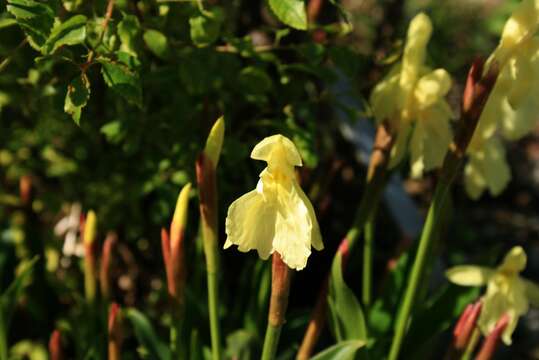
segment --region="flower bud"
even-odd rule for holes
[[[102,296],[106,299],[110,298],[111,290],[111,286],[110,281],[111,277],[110,274],[111,254],[117,241],[117,235],[113,232],[109,232],[106,238],[103,246],[101,259],[100,270],[100,287]]]
[[[109,311],[108,326],[108,360],[117,360],[121,359],[121,347],[123,340],[123,333],[121,325],[121,311],[120,306],[116,303],[112,303]]]
[[[214,169],[216,168],[219,160],[223,142],[224,138],[225,124],[224,117],[222,116],[215,122],[210,132],[205,146],[204,153],[209,159]]]
[[[49,355],[51,360],[63,360],[64,358],[62,349],[61,338],[61,332],[57,329],[56,328],[51,335],[48,346],[49,348]]]
[[[509,323],[510,317],[506,314],[500,318],[495,327],[493,331],[486,337],[480,350],[478,356],[477,354],[476,360],[488,360],[493,358],[497,347],[501,339],[502,335]]]

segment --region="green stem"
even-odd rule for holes
[[[212,349],[212,360],[221,360],[220,333],[219,329],[218,308],[218,285],[217,276],[215,272],[208,272],[207,276],[208,290],[208,302],[209,306],[210,326]]]
[[[395,333],[393,339],[389,356],[389,360],[397,360],[405,334],[409,324],[409,319],[414,303],[420,281],[425,268],[425,264],[431,243],[437,232],[437,227],[440,221],[440,216],[449,188],[449,182],[439,182],[436,188],[433,200],[430,206],[429,210],[420,240],[415,259],[408,282],[408,285],[397,317]]]
[[[372,295],[371,296],[372,284],[372,274],[373,252],[373,247],[375,227],[374,212],[373,210],[373,215],[370,217],[365,226],[364,242],[363,261],[363,274],[362,291],[363,305],[366,307],[370,306]]]
[[[461,360],[468,360],[471,358],[480,338],[480,331],[476,328],[475,328],[469,341],[464,353],[461,358]]]
[[[8,360],[8,349],[7,334],[6,330],[7,324],[4,318],[4,311],[2,307],[0,305],[0,360]]]
[[[185,348],[182,344],[182,335],[183,317],[180,310],[173,318],[173,323],[170,328],[170,344],[172,352],[172,359],[185,359]]]
[[[265,336],[262,355],[261,360],[274,360],[276,355],[282,326],[276,326],[268,324]]]

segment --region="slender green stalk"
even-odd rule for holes
[[[444,182],[440,182],[437,187],[427,217],[420,240],[415,260],[413,265],[404,297],[397,319],[395,332],[389,356],[389,360],[397,360],[400,350],[409,322],[409,318],[413,307],[419,284],[422,278],[424,267],[432,240],[437,232],[437,227],[440,221],[440,213],[443,207],[449,188],[448,184]]]
[[[185,348],[182,343],[183,325],[183,311],[179,310],[175,317],[174,315],[173,322],[170,328],[170,345],[173,359],[185,359],[186,355]]]
[[[446,154],[434,195],[422,233],[402,303],[397,317],[394,336],[388,359],[397,360],[410,319],[420,282],[422,282],[430,247],[434,238],[438,235],[443,216],[443,209],[447,196],[456,176],[460,171],[468,145],[471,140],[485,104],[498,76],[498,70],[497,66],[492,66],[483,75],[483,62],[479,59],[473,63],[470,69],[463,94],[462,113],[454,140],[450,147],[450,151]]]
[[[364,242],[363,261],[363,270],[362,293],[363,305],[366,307],[370,306],[372,297],[372,275],[373,253],[373,247],[375,227],[375,218],[374,214],[370,217],[365,226]]]
[[[215,272],[207,272],[208,292],[208,302],[209,306],[210,326],[211,337],[212,347],[212,358],[215,360],[220,360],[222,356],[221,354],[220,339],[220,334],[218,314],[218,285],[217,276]]]
[[[480,332],[476,327],[473,332],[470,340],[463,355],[462,354],[461,360],[469,360],[473,355],[473,353],[479,341],[480,337]]]
[[[199,187],[200,207],[200,211],[202,223],[202,235],[206,260],[209,314],[212,349],[212,360],[222,360],[218,312],[218,270],[219,266],[218,247],[218,221],[217,223],[218,210],[216,178],[216,170],[223,142],[224,134],[224,118],[220,117],[214,124],[207,139],[206,145],[204,150],[200,155],[196,163],[196,168],[197,180]]]
[[[278,326],[274,326],[270,324],[268,324],[265,336],[262,355],[260,360],[271,360],[275,359],[276,354],[280,336],[282,325]]]
[[[7,324],[4,318],[4,311],[2,307],[0,306],[0,360],[8,360],[8,348],[7,335],[6,328]]]

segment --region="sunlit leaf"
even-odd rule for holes
[[[86,37],[86,28],[87,18],[82,15],[77,15],[54,27],[49,37],[42,48],[43,54],[49,54],[53,52],[61,46],[68,45],[74,45],[83,43]]]
[[[146,45],[150,50],[153,54],[160,58],[164,59],[168,58],[169,50],[168,42],[166,36],[162,33],[156,30],[147,30],[144,34],[143,38]]]
[[[307,22],[307,17],[306,13],[305,4],[303,0],[268,0],[270,8],[277,17],[285,24],[293,28],[300,30],[306,30],[308,25]]]
[[[142,106],[142,90],[138,73],[135,72],[129,69],[126,65],[108,60],[102,59],[100,61],[102,65],[101,72],[106,83],[114,92],[123,97],[129,102],[140,107]]]
[[[360,340],[351,340],[349,341],[344,341],[337,344],[326,349],[312,357],[311,360],[351,360],[355,359],[356,352],[362,347],[365,346],[365,342]]]
[[[17,22],[27,35],[30,43],[36,50],[40,50],[41,46],[45,43],[52,29],[54,21],[54,11],[46,2],[39,2],[32,0],[8,0],[7,10],[16,18]]]

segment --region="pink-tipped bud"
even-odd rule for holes
[[[161,228],[161,242],[163,259],[165,267],[167,282],[168,292],[171,297],[175,292],[175,286],[173,278],[173,273],[171,263],[171,250],[169,234],[165,228]]]
[[[341,263],[343,272],[345,268],[348,261],[350,251],[350,247],[348,239],[344,238],[341,242],[337,251],[341,256]]]
[[[121,357],[121,346],[123,339],[123,333],[121,325],[121,312],[120,306],[116,303],[112,303],[109,311],[108,326],[108,348],[109,360],[119,360]]]
[[[494,329],[485,339],[482,346],[480,351],[475,360],[488,360],[493,358],[497,347],[500,341],[502,335],[509,322],[510,318],[508,314],[504,314],[498,321]]]
[[[60,360],[64,359],[62,350],[61,337],[61,332],[58,330],[54,330],[52,334],[51,335],[48,346],[49,346],[49,355],[51,360]]]
[[[101,262],[100,271],[100,287],[102,295],[105,299],[109,299],[111,294],[111,280],[110,269],[112,252],[117,242],[117,236],[115,232],[109,232],[105,240],[102,250]]]
[[[476,326],[477,320],[481,311],[482,305],[482,301],[477,301],[476,303],[468,305],[463,312],[457,323],[453,332],[454,341],[453,344],[455,349],[459,351],[465,350],[467,345],[474,330]]]

